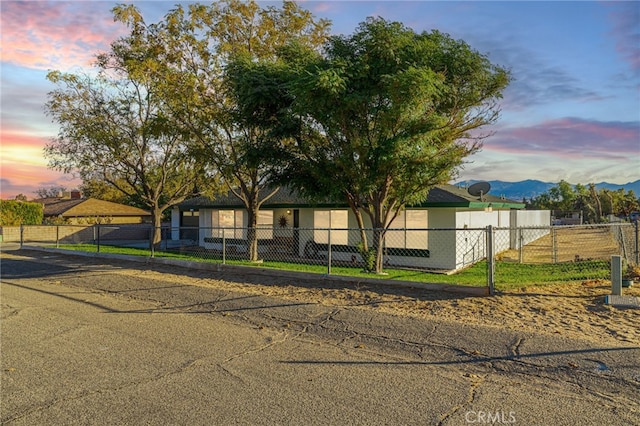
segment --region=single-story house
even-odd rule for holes
[[[150,212],[139,208],[112,202],[90,198],[83,198],[79,192],[72,191],[70,197],[52,197],[37,199],[31,201],[43,204],[44,210],[44,219],[62,218],[66,223],[76,225],[87,225],[99,223],[104,224],[137,224],[150,222],[151,218]]]
[[[385,263],[390,265],[450,270],[460,269],[485,257],[485,228],[490,225],[499,228],[498,248],[504,250],[528,243],[517,237],[513,229],[520,227],[548,227],[550,223],[550,211],[525,211],[523,203],[488,194],[473,195],[465,188],[452,185],[438,185],[430,191],[425,201],[402,211],[392,223],[385,237]],[[355,216],[345,203],[310,203],[286,188],[281,188],[273,197],[263,203],[258,216],[258,238],[265,250],[275,247],[289,247],[289,254],[302,258],[326,256],[330,241],[333,259],[347,262],[359,259],[357,246],[360,241],[360,235]],[[191,239],[206,249],[221,250],[223,237],[227,247],[235,245],[237,250],[242,250],[247,237],[247,212],[239,199],[230,192],[217,198],[199,197],[186,200],[172,209],[172,239]]]

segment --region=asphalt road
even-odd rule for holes
[[[117,273],[119,269],[154,267],[123,261],[91,259],[46,252],[4,250],[1,259],[1,424],[6,425],[224,425],[462,425],[477,424],[562,425],[640,425],[640,348],[620,345],[613,347],[557,337],[391,315],[350,307],[333,307],[288,301],[140,277],[136,279]],[[177,267],[172,273],[190,273]]]

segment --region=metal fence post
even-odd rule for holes
[[[617,225],[616,227],[619,241],[621,246],[622,256],[627,261],[631,259],[631,255],[628,255],[627,246],[625,239],[624,230],[623,232],[622,226]]]
[[[489,224],[486,229],[487,253],[487,283],[489,290],[490,295],[493,295],[495,291],[495,263],[494,254],[493,227]]]
[[[331,228],[329,228],[328,231],[328,246],[327,265],[327,274],[330,275],[331,273],[332,254],[331,243]]]
[[[557,263],[557,254],[558,256],[557,247],[557,232],[556,228],[552,228],[552,263]]]
[[[21,222],[20,227],[20,247],[22,250],[24,243],[24,226]]]
[[[222,264],[225,264],[226,262],[226,233],[224,229],[222,231]]]
[[[97,246],[97,251],[99,254],[100,250],[100,233],[101,235],[100,228],[100,224],[98,223],[99,224],[95,224],[94,231],[95,232],[98,234],[94,236],[97,238],[95,238]]]
[[[154,234],[156,229],[155,226],[152,225],[150,228],[149,242],[150,244],[150,257],[153,258],[155,253],[154,252],[155,248],[154,239]]]
[[[524,239],[523,235],[522,228],[517,228],[517,232],[518,236],[517,237],[519,248],[519,263],[521,264],[523,263],[524,253]]]
[[[59,225],[56,225],[56,248],[59,248]]]

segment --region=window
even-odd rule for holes
[[[243,238],[243,212],[240,210],[219,210],[216,218],[214,213],[214,227],[224,228],[222,229],[218,230],[218,234],[221,238],[224,234],[224,238]]]
[[[261,210],[258,212],[257,225],[257,235],[259,239],[273,239],[273,217],[274,215],[273,210]]]
[[[329,240],[329,229],[331,229],[331,244],[348,245],[348,210],[316,210],[314,213],[314,241],[317,243],[328,244]]]
[[[427,236],[428,219],[426,210],[406,210],[400,212],[389,228],[393,230],[388,231],[386,235],[385,242],[385,247],[420,249],[428,249]]]

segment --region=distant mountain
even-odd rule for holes
[[[548,191],[553,187],[557,186],[557,182],[544,182],[537,180],[527,180],[515,182],[508,182],[497,180],[489,181],[491,188],[490,193],[499,196],[503,196],[511,200],[520,201],[524,198],[530,199]],[[622,185],[603,182],[595,184],[597,189],[608,189],[614,191],[622,188],[626,191],[633,190],[636,196],[640,196],[640,180],[627,183]],[[455,185],[463,187],[472,185],[472,184],[480,181],[476,180],[468,180],[456,183]]]

